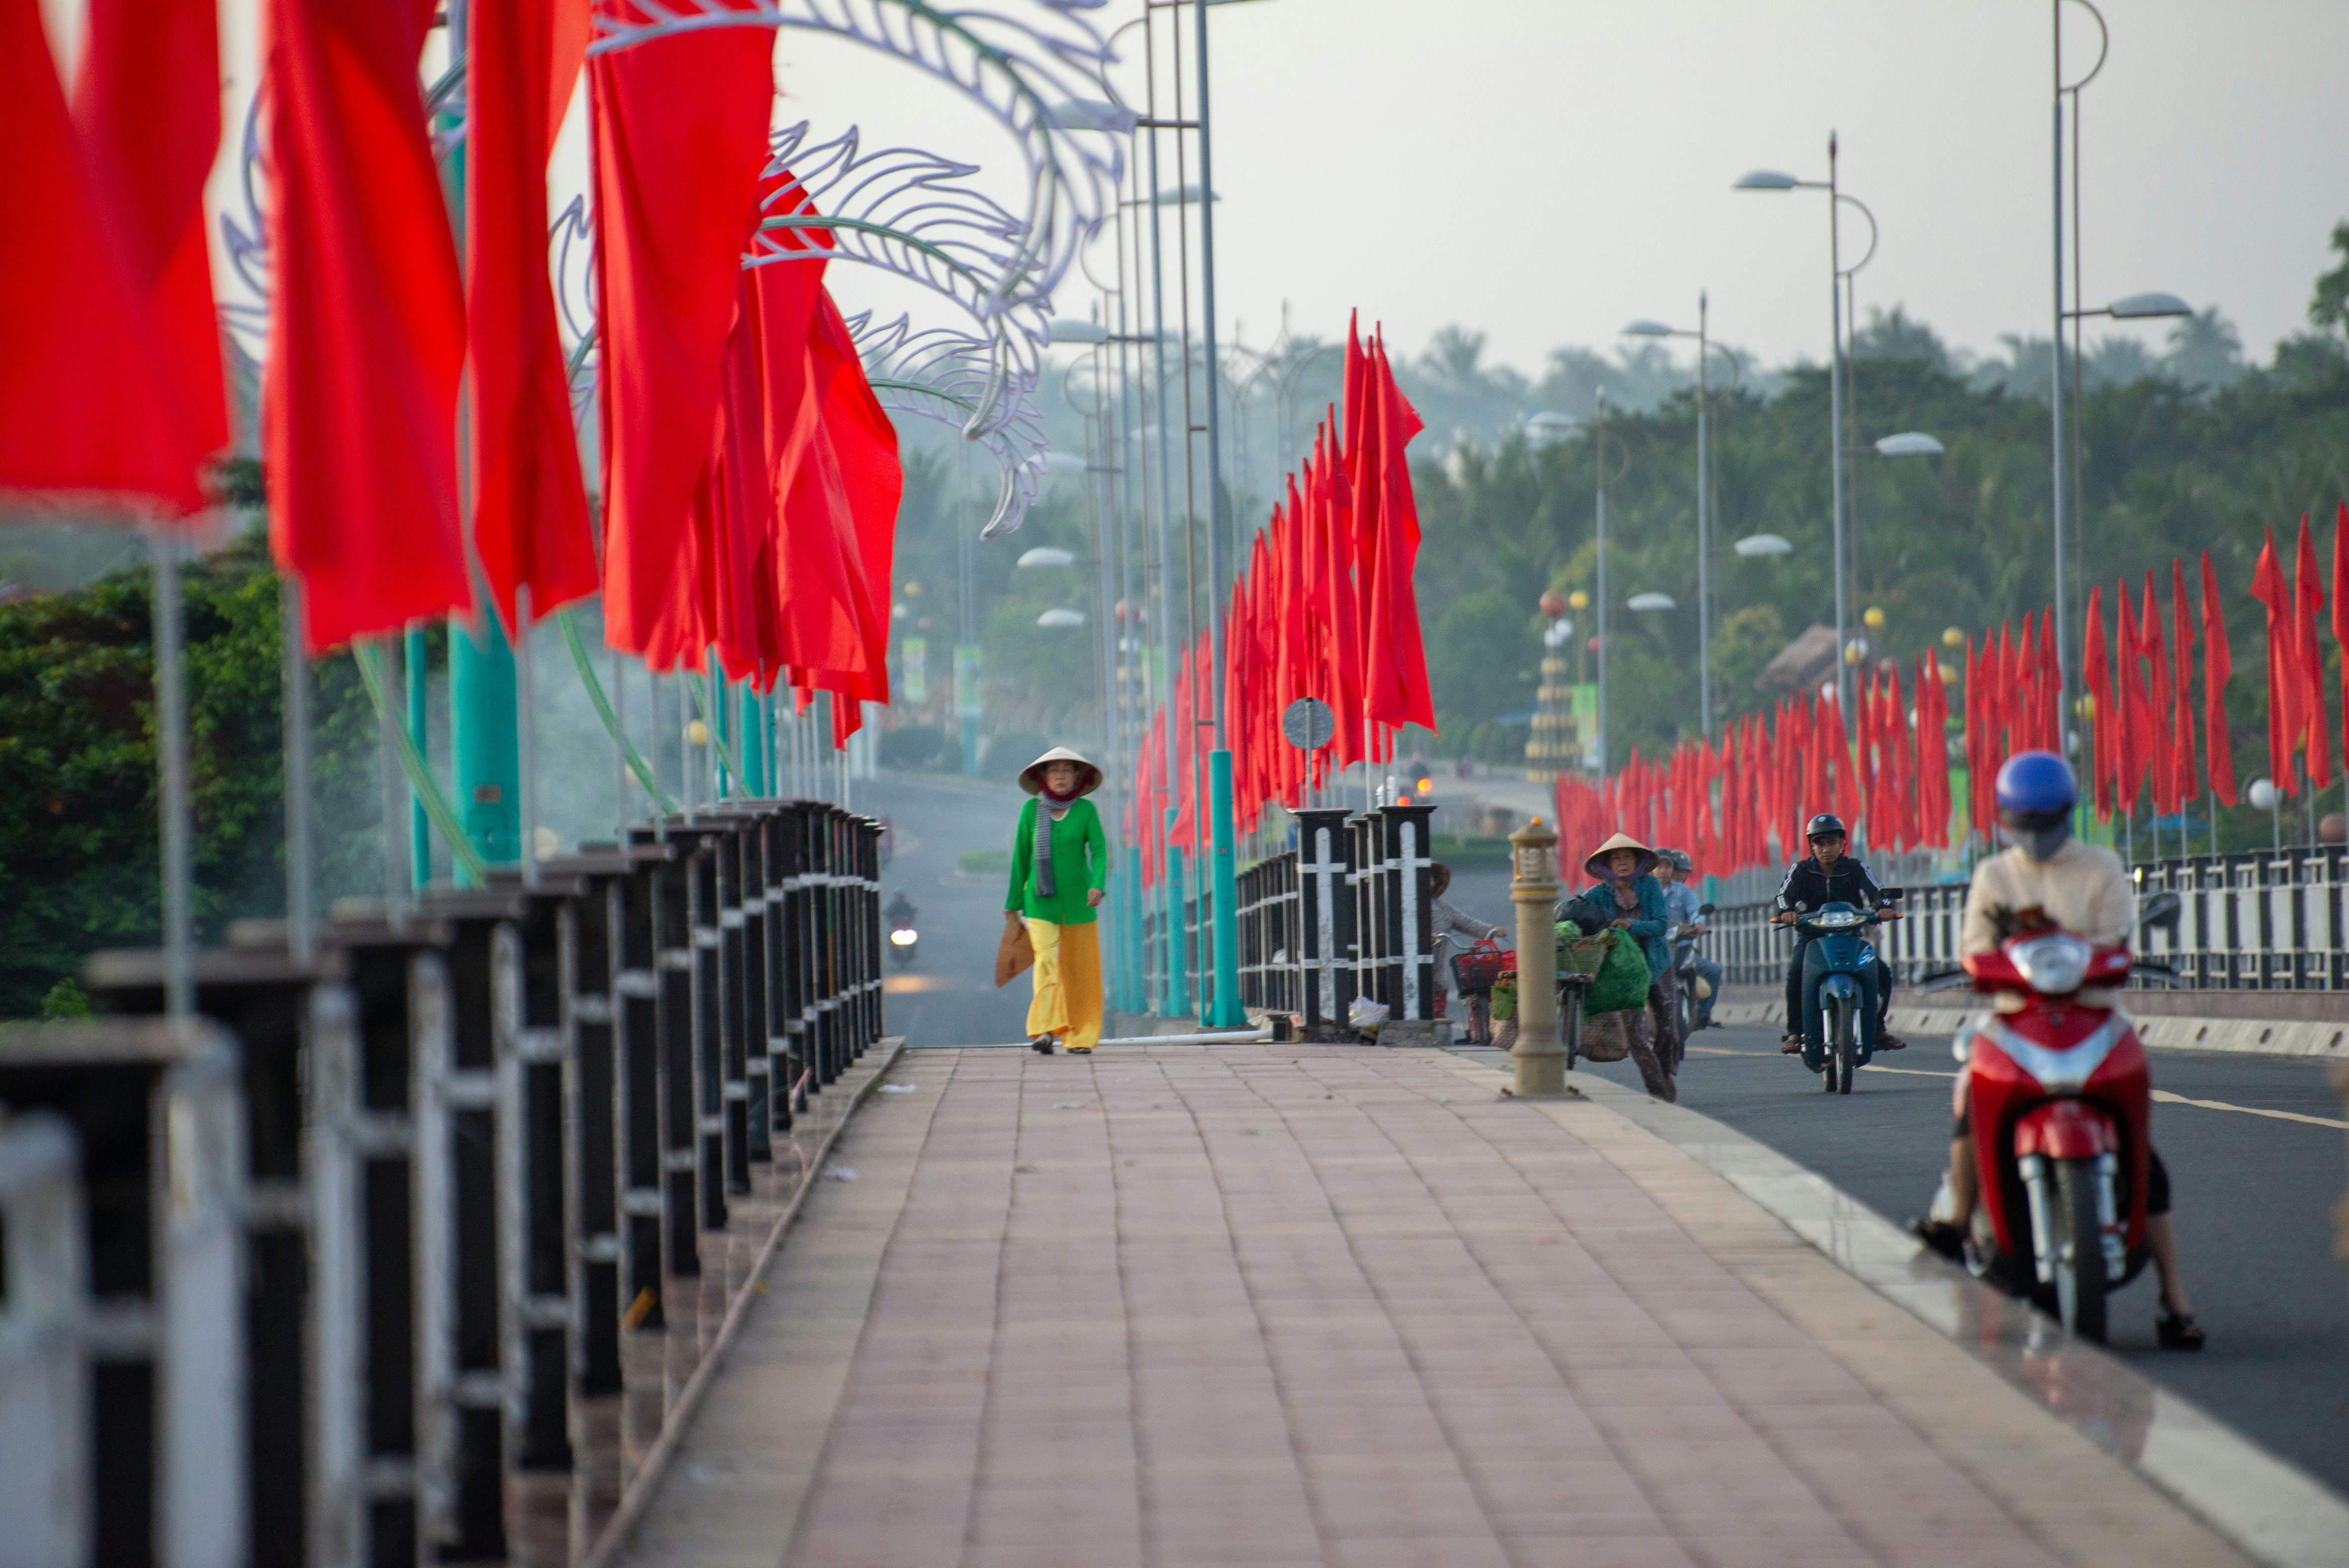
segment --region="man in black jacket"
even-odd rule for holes
[[[1848,837],[1841,820],[1832,814],[1823,813],[1811,819],[1806,832],[1812,854],[1791,864],[1775,901],[1775,922],[1792,925],[1798,913],[1814,912],[1828,902],[1844,902],[1871,912],[1883,902],[1881,892],[1857,858],[1845,855]],[[1800,1012],[1805,951],[1812,938],[1798,934],[1787,973],[1785,986],[1786,1035],[1781,1046],[1783,1054],[1799,1054],[1802,1047]],[[1906,1044],[1884,1026],[1893,986],[1889,968],[1880,958],[1876,962],[1878,1017],[1878,1050],[1899,1050]]]

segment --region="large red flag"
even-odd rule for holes
[[[2332,610],[2332,626],[2337,650],[2342,652],[2342,676],[2343,709],[2342,736],[2344,766],[2349,768],[2349,502],[2338,503],[2333,546],[2333,599]]]
[[[2208,549],[2201,555],[2204,663],[2205,741],[2208,777],[2217,800],[2228,805],[2237,804],[2238,794],[2232,758],[2232,742],[2224,703],[2224,692],[2231,676],[2231,650],[2223,616],[2223,609]]]
[[[1948,709],[1946,687],[1941,680],[1937,654],[1929,648],[1920,677],[1918,735],[1919,801],[1922,843],[1930,848],[1948,847],[1951,805],[1946,725]]]
[[[2068,754],[2064,739],[2065,717],[2062,712],[2062,680],[2055,637],[2054,610],[2052,604],[2043,612],[2040,623],[2038,679],[2041,696],[2038,746],[2062,756]]]
[[[2146,793],[2147,777],[2153,761],[2152,710],[2141,663],[2144,643],[2126,583],[2116,583],[2116,654],[2121,723],[2117,804],[2125,815],[2133,812]]]
[[[2101,584],[2091,587],[2085,616],[2083,676],[2090,699],[2095,726],[2092,750],[2093,795],[2098,821],[2108,820],[2113,813],[2120,773],[2119,741],[2123,718],[2113,690],[2103,616]]]
[[[158,369],[164,372],[195,453],[207,459],[228,446],[231,435],[202,193],[218,152],[222,132],[217,21],[213,0],[93,0],[73,108],[97,192],[110,202],[134,299],[144,304]],[[192,466],[178,500],[191,510],[202,502]]]
[[[188,511],[202,503],[195,469],[202,449],[181,400],[181,373],[152,323],[158,291],[170,285],[153,249],[174,237],[140,232],[146,222],[168,223],[188,162],[194,162],[197,195],[218,143],[217,98],[212,98],[211,139],[191,125],[172,129],[195,139],[189,147],[125,148],[118,139],[115,87],[135,95],[136,85],[108,71],[109,103],[77,130],[44,27],[38,0],[0,0],[0,142],[5,143],[11,240],[0,253],[0,492],[78,494],[150,511]],[[109,59],[125,48],[151,51],[189,30],[183,5],[164,6],[160,35],[122,36],[130,25],[120,9],[103,5]],[[124,156],[159,160],[127,191],[118,164]],[[209,31],[185,80],[217,48]],[[216,94],[217,66],[202,82]],[[100,17],[92,14],[94,54]]]
[[[2302,514],[2295,562],[2293,650],[2301,682],[2301,707],[2305,741],[2306,768],[2313,789],[2328,788],[2333,779],[2332,754],[2317,615],[2323,605],[2323,596],[2309,517]]]
[[[642,654],[654,646],[672,596],[682,549],[717,440],[725,346],[738,309],[740,258],[752,232],[773,98],[772,34],[765,28],[721,26],[595,57],[590,63],[601,360],[605,635],[614,647]]]
[[[2292,759],[2293,747],[2304,729],[2300,700],[2305,685],[2293,645],[2292,601],[2279,564],[2271,529],[2256,565],[2251,594],[2265,605],[2269,705],[2270,777],[2279,793],[2294,794],[2296,782]]]
[[[464,350],[463,303],[444,198],[428,138],[418,67],[434,0],[352,5],[334,0],[267,0],[265,77],[277,200],[270,213],[271,309],[264,422],[274,552],[280,567],[303,579],[305,645],[312,653],[472,603],[456,488],[456,398]]]
[[[1365,698],[1371,718],[1393,725],[1417,724],[1433,731],[1436,723],[1427,676],[1413,576],[1420,542],[1420,531],[1404,449],[1423,426],[1396,384],[1381,341],[1373,344],[1371,383],[1375,407],[1370,423],[1371,445],[1361,454],[1364,489],[1374,500],[1370,601],[1371,608],[1365,642]]]
[[[2192,722],[2190,655],[2192,637],[2181,559],[2173,558],[2172,605],[2173,709],[2172,724],[2177,753],[2177,778],[2181,805],[2198,797],[2196,746]]]
[[[2153,573],[2148,569],[2139,620],[2140,646],[2147,664],[2151,689],[2147,737],[2151,755],[2155,807],[2158,816],[2177,816],[2181,807],[2181,793],[2177,772],[2178,756],[2173,730],[2175,706],[2171,672]]]
[[[510,0],[471,5],[467,159],[468,328],[475,548],[493,606],[510,631],[516,624],[518,586],[528,583],[533,617],[595,592],[598,577],[548,262],[547,162],[583,61],[588,31],[586,0]]]
[[[808,337],[812,383],[822,387],[821,418],[782,504],[779,577],[782,645],[786,658],[825,673],[819,685],[861,700],[887,701],[886,638],[894,556],[894,531],[903,485],[895,430],[869,387],[844,319],[827,293],[819,294]]]
[[[1335,431],[1335,409],[1322,428],[1319,459],[1312,476],[1316,496],[1319,603],[1330,650],[1326,665],[1326,689],[1320,694],[1332,707],[1336,717],[1338,765],[1344,768],[1368,755],[1362,708],[1360,599],[1355,582],[1356,556],[1351,500]]]

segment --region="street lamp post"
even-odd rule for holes
[[[1636,320],[1621,329],[1625,335],[1652,337],[1694,337],[1698,343],[1699,395],[1697,407],[1697,500],[1696,510],[1698,580],[1701,735],[1711,739],[1713,706],[1709,648],[1710,591],[1709,581],[1711,469],[1708,444],[1709,391],[1709,353],[1715,346],[1709,340],[1709,304],[1707,293],[1700,291],[1699,327],[1692,332],[1650,319]],[[1736,356],[1723,346],[1721,351],[1730,356],[1733,378],[1740,374]]]
[[[1850,677],[1845,654],[1847,639],[1845,525],[1846,520],[1842,411],[1844,363],[1844,279],[1868,263],[1876,247],[1877,227],[1872,213],[1862,202],[1840,192],[1838,179],[1838,138],[1831,130],[1828,144],[1828,179],[1808,181],[1775,170],[1753,170],[1736,181],[1732,189],[1745,191],[1822,190],[1829,194],[1831,279],[1830,444],[1831,484],[1831,532],[1833,548],[1837,686],[1839,708],[1848,712],[1851,698]],[[1839,222],[1841,206],[1847,202],[1859,209],[1869,223],[1869,249],[1854,266],[1847,270],[1840,262]]]

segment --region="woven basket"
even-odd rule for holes
[[[1586,1016],[1582,1021],[1579,1041],[1579,1055],[1584,1059],[1595,1062],[1614,1062],[1625,1059],[1630,1055],[1631,1042],[1630,1031],[1639,1027],[1640,1016],[1638,1010],[1629,1009]]]

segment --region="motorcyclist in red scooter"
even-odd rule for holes
[[[2007,937],[2033,929],[2060,929],[2101,944],[2127,944],[2135,933],[2136,902],[2132,884],[2119,858],[2107,849],[2077,841],[2070,830],[2078,789],[2071,768],[2051,751],[2019,752],[2000,769],[1995,786],[2000,821],[2013,841],[2010,848],[1979,861],[1969,890],[1959,942],[1961,956],[1994,953]],[[2164,1315],[2156,1321],[2158,1339],[2165,1348],[2200,1349],[2206,1335],[2194,1317],[2180,1275],[2166,1170],[2154,1150],[2147,1190],[2147,1242],[2158,1272]],[[1946,1205],[1910,1228],[1930,1247],[1952,1260],[1961,1260],[1979,1187],[1969,1119],[1969,1064],[1957,1076]],[[2094,1007],[2114,1006],[2115,994],[2083,991],[2080,1001]]]

